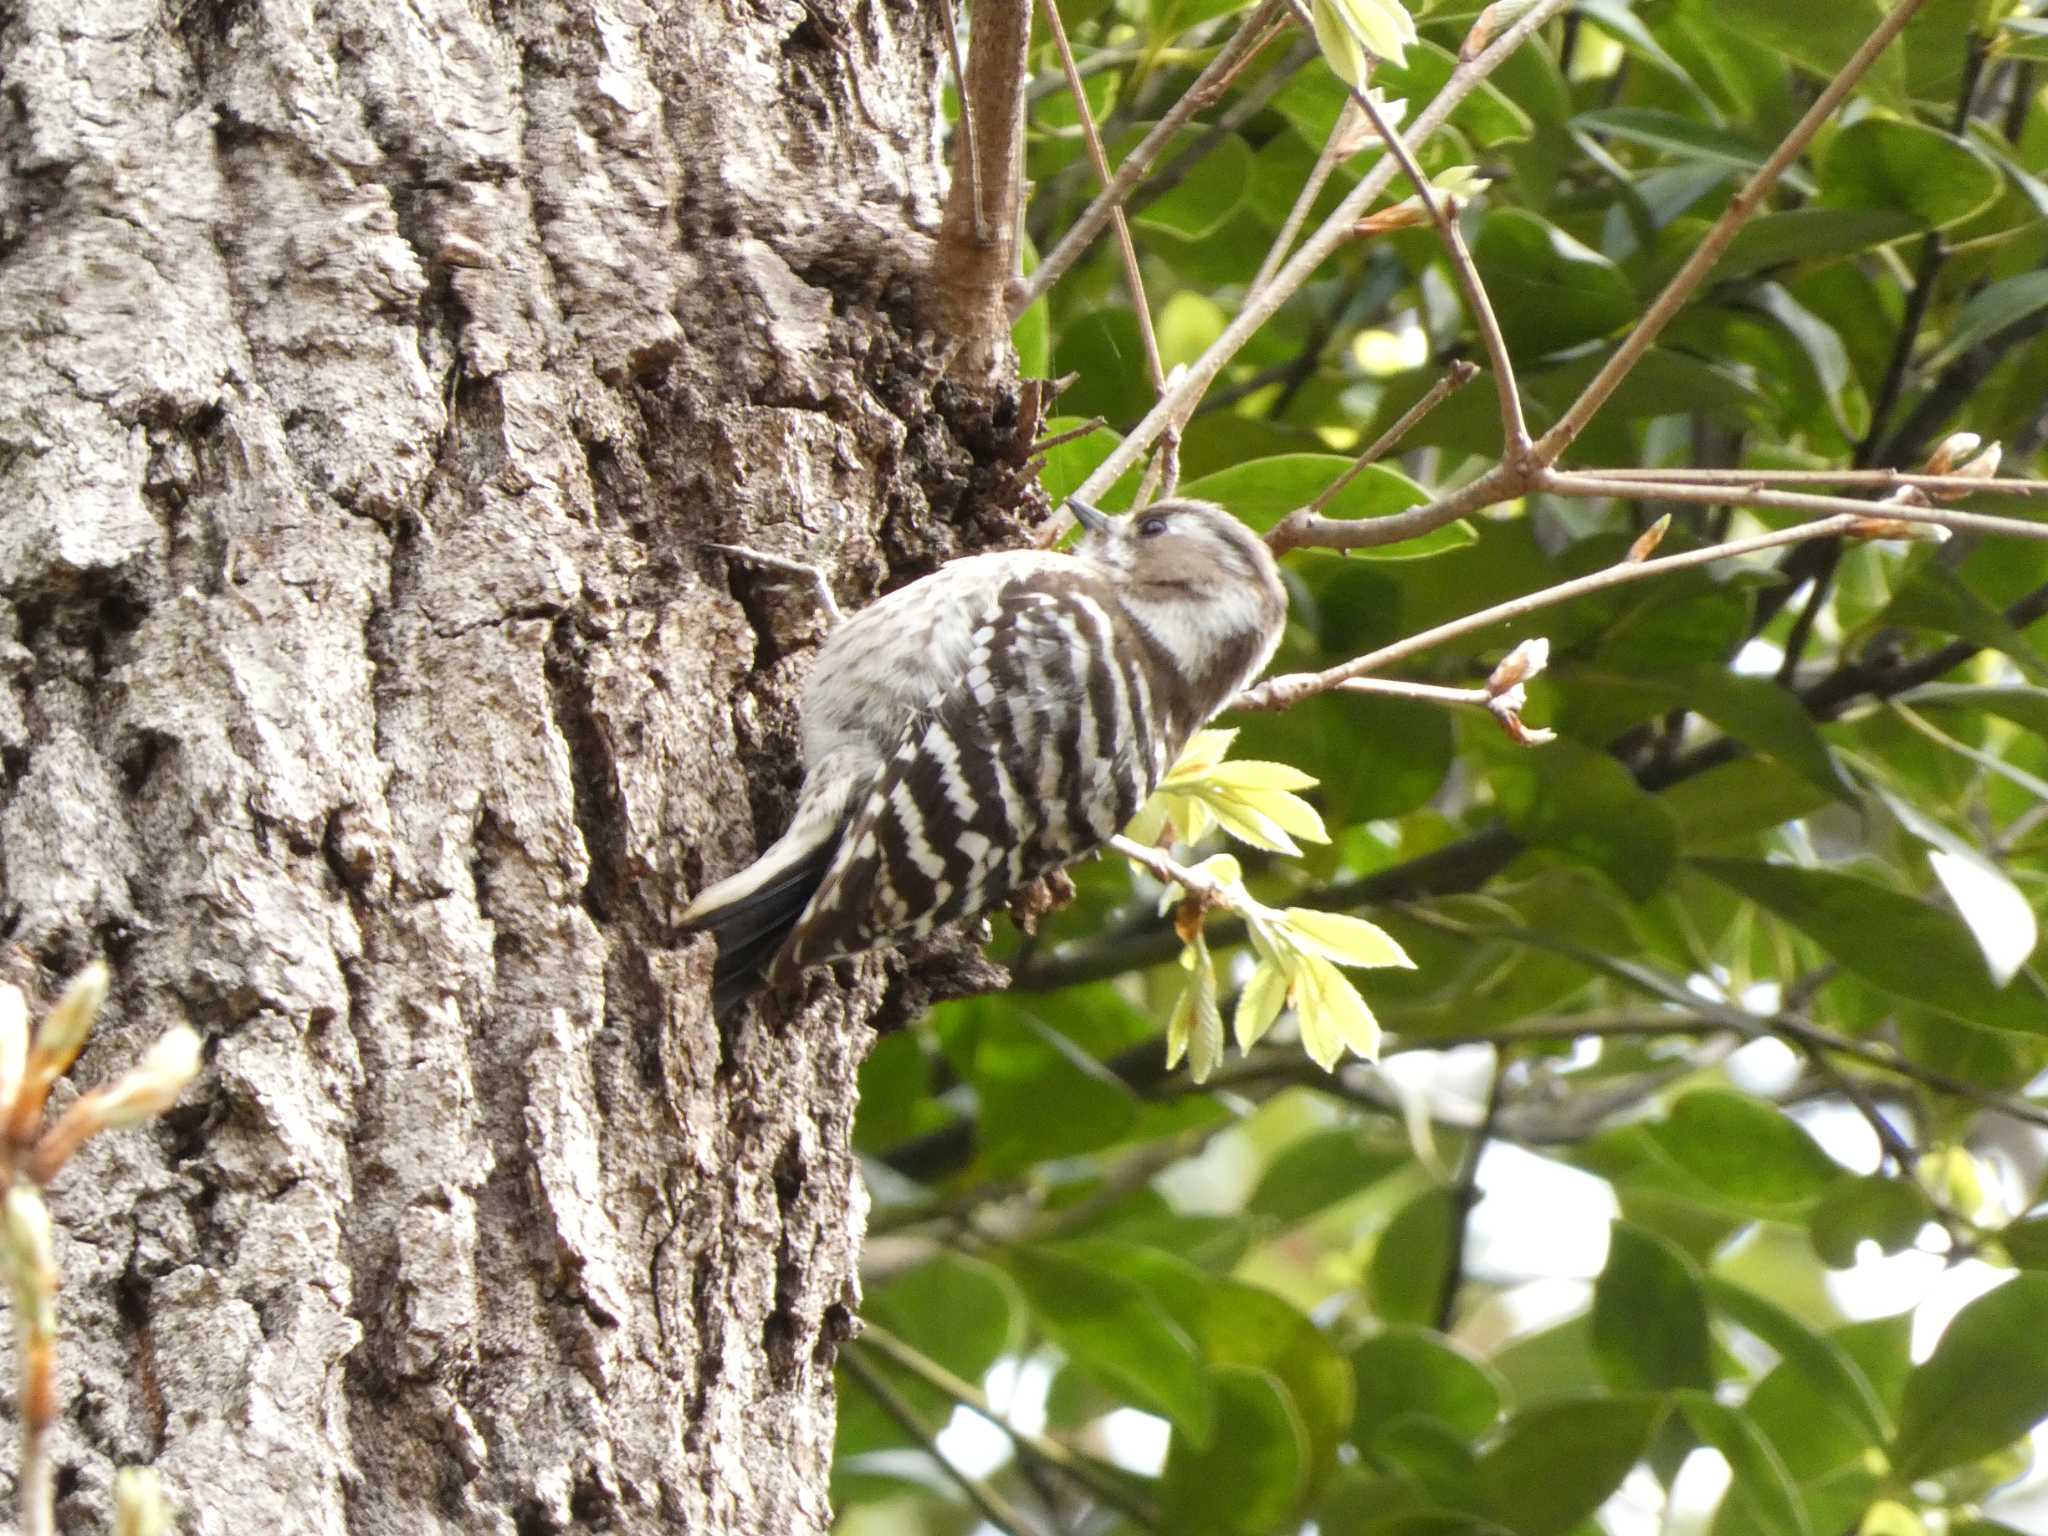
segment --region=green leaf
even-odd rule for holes
[[[1856,1265],[1859,1246],[1866,1240],[1876,1243],[1883,1254],[1894,1254],[1909,1248],[1934,1212],[1924,1191],[1913,1180],[1872,1175],[1842,1182],[1827,1192],[1815,1206],[1809,1217],[1809,1234],[1816,1253],[1833,1269],[1847,1269]]]
[[[1236,134],[1226,134],[1194,163],[1183,179],[1158,198],[1139,207],[1130,218],[1135,226],[1151,233],[1193,242],[1211,237],[1229,221],[1248,195],[1254,154],[1244,139]],[[1118,138],[1110,163],[1115,164],[1141,141],[1150,124],[1136,127]],[[1163,156],[1169,160],[1197,139],[1196,130],[1183,130],[1171,140]]]
[[[1534,128],[1529,114],[1493,82],[1482,80],[1452,115],[1452,123],[1479,148],[1488,150],[1528,140]],[[1415,105],[1433,100],[1442,91],[1458,61],[1449,51],[1426,39],[1409,49],[1403,66],[1384,65],[1374,72],[1374,85],[1390,98],[1404,99]]]
[[[1897,210],[1932,228],[1945,228],[1982,210],[1998,196],[2003,181],[1989,157],[1966,140],[1911,122],[1872,114],[1842,128],[1832,137],[1820,168],[1822,205],[1868,211]]]
[[[2025,1269],[2036,1270],[2048,1269],[2048,1215],[2013,1221],[1995,1235],[2013,1263]]]
[[[1249,1212],[1290,1226],[1332,1205],[1361,1194],[1379,1180],[1407,1165],[1410,1154],[1405,1142],[1378,1144],[1367,1141],[1357,1128],[1348,1126],[1316,1131],[1290,1144],[1266,1169],[1245,1208]]]
[[[1245,462],[1183,484],[1179,495],[1216,502],[1263,534],[1289,513],[1310,504],[1353,463],[1344,456],[1302,453],[1281,455]],[[1423,487],[1391,467],[1373,464],[1355,478],[1322,510],[1324,516],[1347,521],[1385,517],[1427,503],[1432,497]],[[1470,524],[1459,520],[1420,538],[1354,552],[1366,559],[1414,559],[1473,544],[1477,536]]]
[[[1923,562],[1905,579],[1879,617],[1883,622],[1960,636],[2005,654],[2035,683],[2048,682],[2048,663],[2025,636],[1998,610],[1950,568],[1933,562]]]
[[[1292,1304],[1266,1290],[1238,1282],[1221,1282],[1210,1291],[1201,1340],[1213,1365],[1261,1369],[1281,1385],[1309,1449],[1306,1479],[1311,1491],[1320,1487],[1337,1465],[1338,1445],[1350,1434],[1354,1410],[1354,1379],[1351,1364],[1335,1347],[1328,1335]]]
[[[1874,883],[1845,874],[1749,861],[1697,858],[1695,867],[1752,899],[1806,934],[1836,961],[1874,986],[1969,1022],[2033,1034],[2048,1034],[2048,990],[2031,970],[2024,970],[2002,990],[1992,983],[1974,938],[1956,916]]]
[[[1769,150],[1746,137],[1681,113],[1641,108],[1612,108],[1583,113],[1574,119],[1575,124],[1602,137],[1647,147],[1687,160],[1752,171],[1763,165]]]
[[[1695,1390],[1678,1393],[1677,1402],[1691,1428],[1701,1441],[1719,1451],[1728,1462],[1733,1475],[1733,1493],[1745,1502],[1759,1529],[1768,1536],[1812,1536],[1812,1528],[1799,1490],[1773,1446],[1741,1412],[1716,1400],[1709,1392]]]
[[[1427,1190],[1407,1204],[1386,1227],[1376,1244],[1367,1275],[1367,1289],[1376,1315],[1387,1323],[1435,1324],[1448,1258],[1452,1220],[1462,1219],[1452,1190],[1440,1187]]]
[[[2048,742],[2048,689],[2007,685],[1931,685],[1914,691],[1910,696],[1910,704],[1917,710],[1982,711],[2004,718]]]
[[[1901,1479],[1921,1478],[2002,1451],[2048,1417],[2048,1293],[2048,1275],[2026,1271],[1968,1304],[1954,1317],[1931,1356],[1908,1378],[1892,1460]]]
[[[1726,281],[1761,269],[1839,260],[1906,237],[1922,227],[1912,215],[1897,209],[1803,208],[1761,216],[1742,227],[1713,271],[1715,279]]]
[[[1004,1264],[1028,1300],[1038,1325],[1070,1358],[1104,1381],[1126,1392],[1138,1406],[1168,1419],[1194,1445],[1209,1443],[1216,1412],[1198,1353],[1187,1331],[1162,1312],[1139,1284],[1106,1268],[1041,1247],[1016,1247],[1005,1253]]]
[[[1639,788],[1631,774],[1612,758],[1564,738],[1535,750],[1522,752],[1496,769],[1494,777],[1509,826],[1529,844],[1556,850],[1603,873],[1639,901],[1655,894],[1669,876],[1677,854],[1677,828],[1667,808]]]
[[[1511,1420],[1497,1443],[1481,1457],[1475,1482],[1483,1511],[1521,1536],[1566,1536],[1605,1502],[1645,1452],[1663,1414],[1657,1397],[1602,1395],[1557,1399],[1525,1409]]]
[[[1612,1225],[1608,1260],[1595,1285],[1592,1315],[1593,1350],[1605,1380],[1619,1391],[1710,1386],[1711,1374],[1707,1312],[1697,1270],[1679,1250],[1652,1233],[1619,1221]]]
[[[1806,7],[1785,4],[1785,0],[1710,0],[1713,20],[1747,42],[1783,55],[1822,80],[1831,79],[1876,29],[1886,9],[1878,0],[1834,0]],[[1865,89],[1892,103],[1904,103],[1904,70],[1895,48],[1881,55],[1865,80]]]
[[[1078,1154],[1115,1142],[1133,1126],[1138,1113],[1138,1102],[1121,1080],[1032,1010],[986,1004],[976,1008],[948,1046],[961,1073],[973,1084],[982,1109],[978,1166],[985,1172],[1012,1171],[1048,1158]],[[1051,1118],[1041,1112],[1049,1094],[1063,1105],[1063,1115]]]
[[[1750,840],[1761,832],[1809,814],[1829,800],[1809,781],[1766,759],[1746,756],[1687,779],[1661,792],[1658,798],[1675,821],[1681,846],[1689,852]]]
[[[1674,1103],[1667,1119],[1646,1129],[1658,1148],[1700,1183],[1743,1208],[1763,1213],[1792,1214],[1807,1208],[1845,1175],[1805,1130],[1773,1106],[1730,1090],[1702,1089],[1685,1094]]]
[[[891,1279],[865,1297],[862,1311],[933,1360],[970,1382],[978,1381],[1015,1342],[1015,1293],[1001,1271],[979,1259],[943,1254]]]
[[[1171,1440],[1160,1489],[1162,1528],[1198,1536],[1235,1536],[1272,1530],[1291,1516],[1307,1490],[1308,1451],[1301,1426],[1280,1383],[1265,1371],[1226,1365],[1209,1374],[1216,1407],[1216,1433],[1200,1443],[1179,1432]]]
[[[1491,1367],[1465,1353],[1454,1341],[1423,1326],[1395,1326],[1361,1344],[1351,1357],[1357,1389],[1353,1436],[1362,1448],[1369,1447],[1382,1426],[1404,1415],[1420,1415],[1442,1424],[1466,1439],[1475,1438],[1493,1424],[1501,1411],[1505,1386]]]
[[[1747,1288],[1713,1275],[1702,1282],[1711,1307],[1779,1353],[1782,1367],[1803,1377],[1817,1392],[1860,1424],[1870,1446],[1882,1443],[1892,1431],[1889,1417],[1873,1386],[1851,1356],[1835,1340],[1813,1330],[1789,1312]]]
[[[1593,668],[1573,668],[1560,679],[1568,688],[1574,708],[1566,723],[1576,733],[1581,693],[1627,706],[1625,724],[1679,707],[1697,711],[1729,734],[1789,766],[1830,796],[1853,802],[1856,792],[1811,716],[1791,692],[1769,679],[1732,673],[1723,667],[1703,665],[1666,673],[1624,675]],[[1609,733],[1596,730],[1590,739],[1599,740]]]
[[[1608,335],[1633,321],[1640,308],[1631,283],[1612,262],[1530,212],[1514,208],[1495,208],[1484,217],[1473,245],[1473,257],[1492,298],[1511,356],[1531,359]]]
[[[1971,296],[1947,329],[1941,345],[1921,365],[1930,374],[1946,368],[1964,354],[2026,320],[2048,306],[2048,271],[2033,271],[2002,280]]]

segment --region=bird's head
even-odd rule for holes
[[[1070,497],[1069,504],[1088,533],[1075,554],[1101,570],[1118,589],[1125,607],[1176,659],[1189,679],[1243,667],[1245,658],[1255,656],[1259,668],[1270,655],[1284,625],[1287,602],[1276,564],[1264,540],[1219,505],[1195,500],[1165,500],[1125,516],[1113,517]]]

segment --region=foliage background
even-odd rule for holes
[[[1243,720],[1236,751],[1309,771],[1332,841],[1293,861],[1239,849],[1261,899],[1360,911],[1399,936],[1419,968],[1359,978],[1388,1035],[1386,1065],[1320,1073],[1282,1030],[1201,1088],[1163,1067],[1162,1025],[1185,976],[1154,885],[1113,859],[1078,870],[1080,898],[1029,938],[998,925],[1014,991],[951,1006],[880,1043],[862,1074],[858,1135],[872,1190],[865,1338],[843,1356],[836,1498],[847,1531],[1289,1532],[1545,1536],[1710,1528],[1720,1536],[2043,1529],[2027,1438],[2048,1412],[2047,991],[2031,957],[2048,858],[2048,544],[1961,537],[1943,545],[1817,545],[1614,590],[1430,653],[1405,675],[1469,686],[1525,634],[1555,647],[1528,714],[1561,739],[1519,749],[1480,711],[1339,695]],[[2006,474],[2038,474],[2048,391],[2048,22],[2037,3],[1931,0],[1577,446],[1575,463],[1642,466],[1915,467],[1953,429],[2002,442]],[[1495,178],[1464,218],[1539,431],[1573,396],[1735,191],[1884,12],[1876,0],[1578,0],[1462,107],[1421,158]],[[1185,435],[1182,485],[1264,525],[1306,500],[1460,358],[1485,361],[1427,226],[1350,244],[1239,355]],[[1342,85],[1293,28],[1265,47],[1131,205],[1146,289],[1166,367],[1192,360],[1233,314],[1345,104]],[[1311,669],[1609,563],[1665,511],[1668,552],[1796,519],[1711,506],[1530,497],[1408,546],[1288,559],[1294,614],[1277,670]],[[1067,493],[1154,400],[1136,314],[1108,238],[1016,326],[1025,374],[1074,377],[1046,430],[1108,424],[1047,454],[1045,489]],[[1241,0],[1068,0],[1061,7],[1114,162],[1243,20]],[[1451,397],[1342,506],[1349,516],[1398,510],[1477,472],[1501,447],[1485,381]],[[1031,54],[1028,234],[1047,248],[1096,189],[1043,20]],[[1445,76],[1476,9],[1448,2],[1421,11],[1422,44],[1373,83],[1418,110]],[[1023,1435],[994,1432],[958,1405],[985,1389]],[[1221,919],[1210,928],[1227,986],[1244,948]],[[1369,151],[1337,168],[1316,217],[1373,161]],[[1979,497],[1971,506],[2027,517],[2018,498]]]

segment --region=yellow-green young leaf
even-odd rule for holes
[[[1376,925],[1361,918],[1315,909],[1291,907],[1284,910],[1289,934],[1305,948],[1346,966],[1414,968],[1414,963],[1392,936]]]
[[[1377,1059],[1381,1030],[1356,988],[1331,962],[1318,955],[1304,954],[1295,973],[1294,1001],[1305,1050],[1326,1070],[1332,1070],[1347,1047],[1368,1060]]]
[[[1215,728],[1198,731],[1190,739],[1162,782],[1169,786],[1188,778],[1197,777],[1213,768],[1226,757],[1237,733],[1236,728]]]
[[[1272,1026],[1286,1002],[1290,980],[1281,962],[1273,958],[1263,958],[1257,965],[1251,977],[1240,993],[1233,1019],[1233,1030],[1241,1051],[1249,1051]]]
[[[1192,973],[1174,1008],[1168,1026],[1167,1063],[1170,1070],[1186,1055],[1192,1078],[1199,1083],[1207,1079],[1221,1059],[1223,1051],[1223,1031],[1216,980],[1205,938],[1198,930],[1194,943],[1184,948],[1180,963]]]
[[[1358,39],[1339,14],[1332,0],[1313,0],[1312,19],[1318,44],[1333,73],[1350,85],[1357,86],[1363,84],[1368,74],[1368,62]]]
[[[1878,1500],[1870,1505],[1859,1528],[1858,1536],[1926,1536],[1926,1527],[1915,1510],[1894,1500]]]
[[[1298,796],[1279,790],[1265,790],[1248,793],[1233,790],[1211,797],[1215,801],[1223,801],[1258,812],[1290,834],[1313,842],[1327,843],[1329,839],[1321,817],[1310,803]]]
[[[1191,846],[1203,841],[1213,824],[1213,817],[1204,802],[1193,796],[1175,794],[1167,797],[1173,822],[1182,841]]]
[[[1123,835],[1148,847],[1158,846],[1172,818],[1167,796],[1156,791],[1140,808],[1123,830]]]
[[[1224,830],[1240,840],[1262,849],[1297,857],[1301,854],[1300,848],[1277,822],[1252,807],[1220,799],[1213,799],[1206,802],[1209,813]]]
[[[1285,791],[1312,788],[1318,783],[1317,779],[1288,764],[1252,759],[1216,763],[1206,771],[1203,778],[1230,791],[1241,793],[1275,790]]]
[[[1417,31],[1413,19],[1398,0],[1335,0],[1335,11],[1366,49],[1378,57],[1398,67],[1404,64],[1406,48],[1417,41]]]

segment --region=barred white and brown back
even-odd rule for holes
[[[948,921],[991,908],[1040,876],[1108,840],[1142,804],[1180,744],[1160,735],[1155,723],[1155,681],[1110,585],[1078,566],[1070,575],[1028,577],[1002,592],[995,613],[976,631],[966,673],[906,735],[849,825],[839,852],[785,952],[790,969],[861,951],[886,938],[923,938]]]

